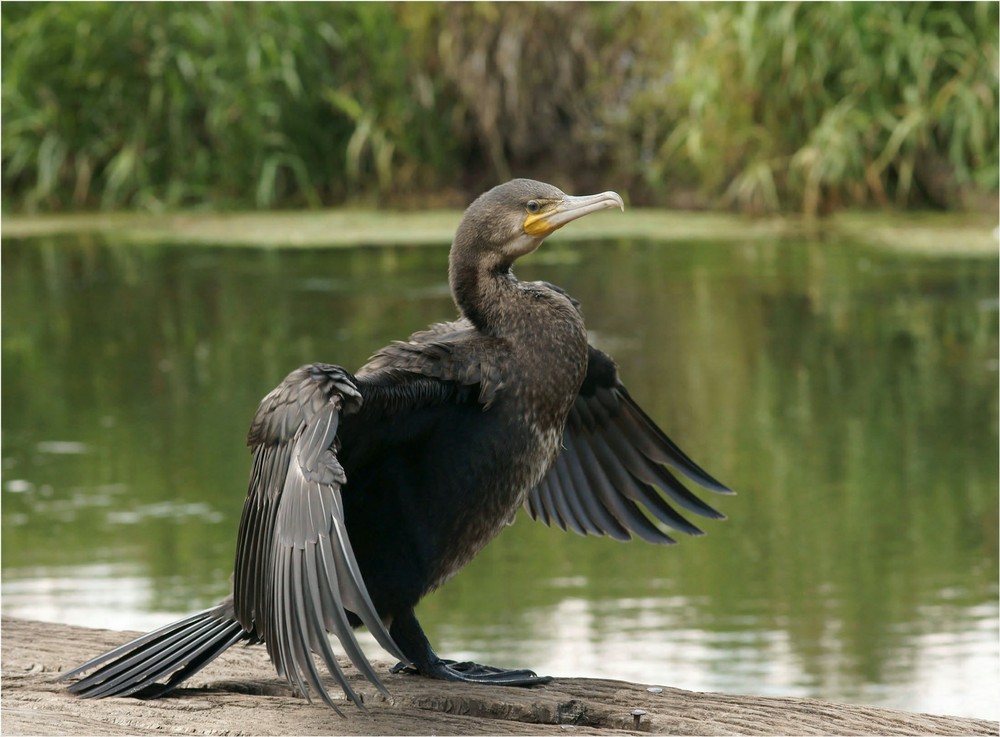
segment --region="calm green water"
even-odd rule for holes
[[[695,459],[741,494],[713,500],[731,519],[705,525],[709,535],[668,548],[572,536],[522,518],[465,571],[421,605],[421,618],[442,655],[535,668],[549,674],[609,676],[692,689],[811,696],[942,713],[998,718],[998,318],[997,259],[910,257],[841,242],[613,242],[561,245],[557,238],[519,267],[520,277],[558,282],[583,302],[595,343],[614,354],[632,394]],[[259,398],[297,365],[318,359],[355,368],[383,343],[454,315],[445,279],[446,247],[294,251],[117,246],[84,237],[2,243],[3,612],[7,614],[106,627],[147,628],[226,594],[249,462],[243,436]]]

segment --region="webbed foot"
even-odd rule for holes
[[[453,660],[438,659],[428,666],[421,668],[407,665],[401,662],[391,669],[391,673],[407,673],[444,680],[507,686],[526,687],[546,684],[554,680],[549,676],[539,676],[531,670],[523,669],[507,669],[470,662],[457,662]]]

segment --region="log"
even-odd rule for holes
[[[137,735],[156,734],[269,735],[560,734],[663,733],[693,735],[745,735],[822,734],[865,735],[997,735],[1000,725],[995,721],[911,713],[885,708],[839,704],[812,699],[690,692],[665,686],[586,678],[558,678],[546,686],[527,689],[457,684],[388,673],[388,664],[378,664],[392,698],[386,699],[345,662],[353,687],[364,696],[365,710],[345,701],[342,718],[319,702],[308,704],[275,675],[263,647],[235,646],[170,696],[152,702],[132,698],[80,699],[68,693],[57,675],[94,655],[132,638],[134,634],[6,618],[2,619],[2,734],[7,735]],[[331,693],[340,693],[330,681]]]

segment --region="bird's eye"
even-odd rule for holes
[[[541,208],[541,204],[535,200],[531,200],[526,203],[526,208],[529,213],[537,213]]]

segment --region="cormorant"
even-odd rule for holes
[[[361,703],[338,666],[327,632],[336,635],[353,664],[380,690],[386,690],[354,637],[353,628],[364,623],[384,649],[401,660],[395,669],[440,679],[526,686],[551,681],[532,672],[442,660],[434,653],[413,612],[419,600],[463,567],[525,507],[531,517],[564,529],[627,540],[634,534],[653,543],[673,543],[663,526],[693,535],[701,532],[673,507],[718,520],[724,517],[689,491],[666,466],[713,492],[732,493],[687,457],[631,399],[610,357],[590,345],[578,303],[553,284],[517,281],[511,269],[515,260],[535,250],[547,235],[581,216],[624,203],[614,191],[576,198],[540,181],[517,179],[487,191],[469,206],[456,232],[449,256],[449,282],[460,316],[383,348],[354,375],[338,366],[317,363],[296,369],[261,401],[247,436],[254,461],[239,529],[232,595],[216,606],[159,629],[93,659],[64,675],[66,679],[102,666],[68,688],[83,697],[134,695],[150,698],[166,694],[236,642],[264,643],[277,672],[308,700],[310,689],[336,710],[312,656],[317,653],[350,700]]]

